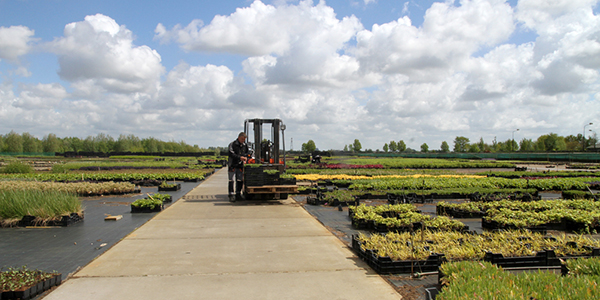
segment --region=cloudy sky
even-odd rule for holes
[[[359,138],[364,149],[382,149],[385,142],[404,140],[408,147],[419,150],[424,142],[432,149],[439,149],[443,140],[451,145],[456,136],[465,136],[475,142],[482,138],[487,142],[527,138],[535,139],[545,133],[582,134],[586,123],[587,136],[600,130],[600,24],[598,0],[500,0],[422,1],[408,0],[257,1],[111,0],[95,1],[67,0],[0,0],[0,134],[27,132],[41,139],[50,132],[60,137],[86,137],[104,133],[116,138],[121,134],[179,141],[202,147],[225,146],[242,130],[245,118],[281,118],[286,125],[286,148],[297,149],[311,138],[320,149],[339,149]]]

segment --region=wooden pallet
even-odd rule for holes
[[[296,185],[267,185],[263,186],[247,186],[246,188],[246,192],[250,194],[274,193],[297,193],[298,191],[298,186]]]

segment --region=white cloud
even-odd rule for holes
[[[392,22],[379,25],[375,24],[371,30],[363,30],[357,34],[357,41],[356,54],[363,69],[393,74],[398,73],[408,75],[412,81],[439,81],[451,74],[451,70],[483,46],[491,46],[506,40],[514,30],[511,7],[503,1],[497,0],[486,1],[482,0],[462,1],[460,6],[456,7],[450,2],[440,3],[436,2],[427,10],[422,27],[418,28],[412,25],[411,21],[407,16]]]
[[[517,4],[517,11],[516,15],[517,19],[525,24],[529,28],[537,30],[539,32],[552,31],[553,23],[559,18],[582,9],[590,9],[598,3],[598,0],[554,0],[550,1],[546,0],[520,0]]]
[[[536,41],[534,51],[534,63],[542,76],[531,84],[543,94],[552,95],[571,92],[578,93],[588,93],[596,90],[600,65],[600,18],[594,14],[591,5],[595,5],[597,1],[553,1],[549,3],[534,1],[524,1],[519,3],[517,16],[528,26],[536,30],[539,35]]]
[[[161,57],[157,52],[146,46],[134,46],[132,32],[123,25],[119,26],[112,18],[99,14],[86,16],[84,21],[67,24],[64,31],[64,37],[59,38],[49,44],[51,51],[58,55],[60,67],[59,75],[65,80],[78,83],[80,85],[89,84],[96,85],[110,92],[134,93],[139,92],[150,92],[156,89],[160,75],[164,72],[164,68],[161,64]]]
[[[207,65],[205,66],[191,66],[182,63],[177,66],[167,75],[166,79],[162,84],[158,98],[160,102],[158,106],[164,107],[169,106],[173,106],[181,108],[191,107],[209,109],[232,109],[230,99],[240,88],[235,81],[233,73],[230,69],[224,66]]]
[[[61,100],[67,97],[68,95],[64,87],[57,83],[51,84],[23,85],[21,87],[21,92],[18,99],[14,102],[14,106],[29,110],[52,109],[60,104]]]
[[[164,42],[173,40],[189,51],[207,51],[236,53],[248,56],[259,56],[271,54],[284,55],[299,42],[310,42],[309,37],[318,39],[313,43],[321,47],[330,47],[337,48],[353,36],[355,31],[361,27],[360,23],[356,17],[345,17],[341,21],[336,18],[334,11],[323,2],[313,6],[312,1],[302,1],[297,5],[283,4],[279,6],[266,5],[258,0],[245,8],[239,8],[229,16],[216,16],[206,27],[202,20],[194,20],[183,29],[180,24],[167,31],[162,24],[157,25],[155,38]]]
[[[30,50],[31,46],[30,44],[33,40],[34,31],[24,26],[12,26],[8,27],[0,27],[0,59],[5,59],[14,62],[16,62],[20,56],[27,54]]]

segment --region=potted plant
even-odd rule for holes
[[[182,184],[173,182],[172,184],[165,181],[164,181],[159,185],[158,190],[161,191],[177,191],[181,189],[181,185]]]

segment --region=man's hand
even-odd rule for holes
[[[247,157],[243,156],[240,158],[241,161],[245,163],[246,161],[247,163]]]

